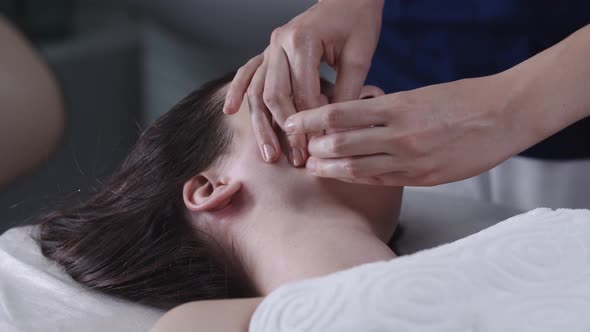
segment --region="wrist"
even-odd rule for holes
[[[520,126],[522,131],[532,140],[532,145],[556,133],[574,123],[590,115],[590,95],[586,89],[590,81],[590,67],[587,61],[590,50],[590,25],[574,33],[563,41],[514,67],[496,75],[505,93],[505,114]]]
[[[514,155],[523,151],[550,136],[561,128],[560,124],[543,115],[543,110],[538,108],[537,105],[539,98],[536,94],[538,93],[530,83],[530,78],[516,71],[509,70],[485,78],[491,81],[488,85],[491,91],[496,92],[491,94],[492,102],[495,104],[494,111],[499,119],[500,126],[503,132],[503,136],[507,138],[510,146],[510,154]]]

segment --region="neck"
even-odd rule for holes
[[[244,266],[248,279],[253,281],[253,285],[258,294],[265,295],[285,283],[323,275],[350,268],[362,264],[391,259],[396,256],[376,234],[369,220],[350,209],[322,204],[320,208],[297,211],[276,211],[262,216],[257,224],[266,229],[263,233],[273,235],[263,238],[261,234],[257,243],[244,243]]]

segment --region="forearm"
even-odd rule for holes
[[[61,96],[54,78],[47,67],[35,51],[23,37],[0,16],[0,44],[3,48],[0,57],[0,186],[6,183],[44,161],[56,146],[62,133],[64,118]]]
[[[529,139],[528,146],[532,145],[563,129],[569,125],[590,115],[590,25],[581,29],[561,42],[539,54],[505,72],[497,75],[508,84],[503,85],[509,89],[506,107],[506,111],[512,122],[514,130],[519,130]]]

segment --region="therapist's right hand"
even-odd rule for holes
[[[282,129],[287,118],[297,112],[318,107],[326,103],[326,98],[321,94],[319,67],[323,60],[337,71],[333,102],[339,102],[357,99],[367,75],[379,37],[384,0],[320,0],[320,2],[272,33],[270,44],[264,53],[254,58],[239,69],[227,92],[224,109],[225,114],[235,114],[239,109],[245,94],[249,103],[253,128],[263,159],[268,162],[275,162],[281,156],[281,149],[272,125],[273,119]],[[306,135],[302,134],[288,135],[291,151],[287,151],[294,166],[304,166],[308,156]]]

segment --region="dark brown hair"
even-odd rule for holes
[[[79,206],[50,213],[40,221],[38,238],[43,254],[63,267],[72,278],[85,286],[138,302],[161,307],[167,307],[194,300],[234,297],[224,260],[214,258],[221,257],[208,237],[193,229],[186,218],[182,197],[182,187],[187,180],[208,168],[226,152],[231,141],[231,133],[223,121],[223,97],[220,91],[232,78],[232,74],[208,83],[188,96],[160,118],[143,133],[118,172],[100,190]]]

